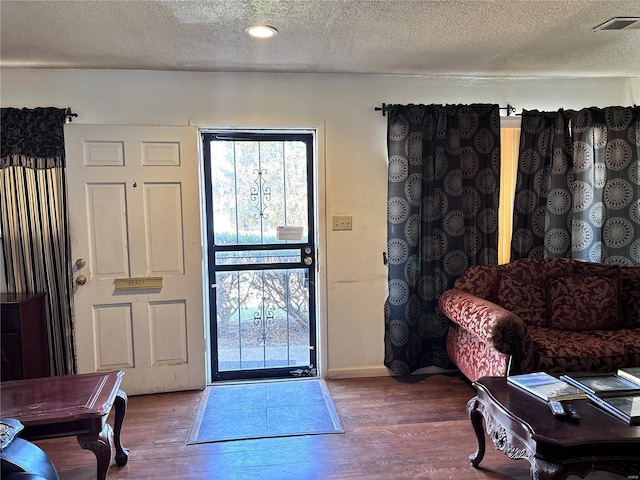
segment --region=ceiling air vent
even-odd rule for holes
[[[636,29],[640,29],[640,17],[615,17],[610,19],[598,26],[594,28],[594,32],[602,30],[621,30]]]

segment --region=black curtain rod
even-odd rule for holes
[[[386,114],[388,110],[391,105],[387,105],[386,103],[382,103],[382,107],[374,107],[374,111],[380,111],[382,112],[382,116],[386,116]],[[499,107],[501,111],[502,110],[506,110],[507,116],[511,116],[512,113],[515,113],[516,109],[512,105],[508,104],[507,105],[506,107]]]
[[[73,113],[69,107],[67,107],[66,110],[65,114],[68,121],[70,124],[73,120],[73,118],[78,117],[78,115],[77,113]]]

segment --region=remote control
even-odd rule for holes
[[[572,404],[567,404],[565,408],[568,415],[570,419],[574,420],[578,420],[581,418],[579,413],[578,412]]]
[[[554,415],[557,416],[561,416],[565,415],[565,410],[562,405],[559,401],[551,400],[548,403],[549,407]]]

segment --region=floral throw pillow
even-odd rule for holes
[[[549,303],[550,327],[555,329],[576,331],[589,330],[607,330],[620,328],[622,321],[620,313],[619,290],[619,282],[618,278],[596,275],[573,275],[553,278],[550,282],[548,295]]]
[[[517,315],[528,325],[542,327],[547,325],[548,321],[546,292],[545,288],[522,280],[515,275],[501,274],[498,288],[498,301],[499,305]]]

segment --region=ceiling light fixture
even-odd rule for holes
[[[243,31],[249,35],[256,38],[260,38],[264,39],[273,37],[277,34],[277,30],[273,27],[265,25],[256,25],[248,27]]]

